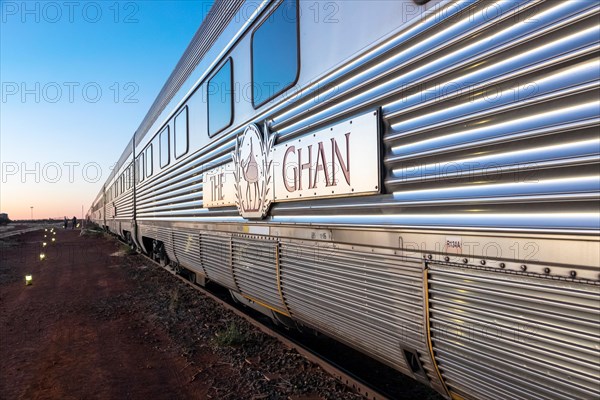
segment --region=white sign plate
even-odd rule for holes
[[[377,113],[373,111],[354,118],[274,147],[272,151],[273,157],[275,201],[321,197],[343,196],[374,193],[379,191],[380,178],[378,120]]]
[[[234,174],[233,172],[235,167],[233,162],[232,162],[210,170],[203,174],[203,207],[207,208],[218,207],[231,206],[235,205],[235,187]]]

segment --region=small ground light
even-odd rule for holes
[[[47,235],[44,235],[44,238],[47,238]]]
[[[42,244],[43,247],[46,247],[47,245],[46,241],[45,243],[44,241]]]
[[[39,257],[40,257],[40,260],[44,260],[46,256],[45,255],[44,253],[41,253]]]
[[[26,285],[31,285],[32,283],[32,275],[26,275],[25,278]]]
[[[55,242],[55,238],[52,238],[52,242]]]
[[[47,230],[49,229],[45,229],[45,232],[49,231]]]
[[[79,222],[76,226],[78,229],[80,226]]]

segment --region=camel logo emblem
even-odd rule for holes
[[[247,218],[264,218],[268,211],[273,197],[271,189],[272,183],[271,171],[272,163],[271,156],[275,135],[268,135],[266,125],[264,130],[265,136],[263,141],[260,130],[254,123],[247,127],[242,135],[236,139],[236,146],[233,156],[235,167],[234,173],[236,204],[242,217]]]

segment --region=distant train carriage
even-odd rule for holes
[[[230,1],[217,1],[130,142],[89,211],[89,218],[164,263],[193,272],[199,284],[210,280],[229,289],[236,299],[285,323],[312,327],[430,386],[450,399],[590,399],[600,397],[600,314],[599,111],[598,2],[583,0],[561,1],[271,1]]]

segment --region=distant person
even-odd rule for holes
[[[74,216],[72,219],[72,229],[75,229],[77,222],[77,218]]]
[[[68,225],[68,221],[65,215],[64,220],[64,229],[67,229]]]

